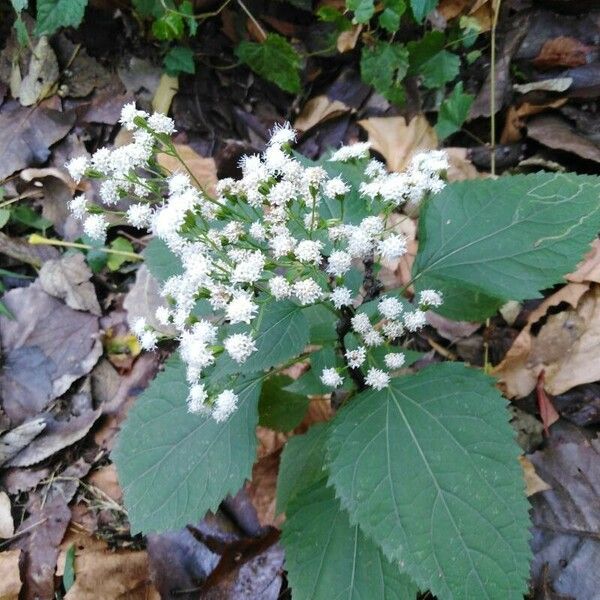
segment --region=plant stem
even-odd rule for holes
[[[28,239],[28,242],[33,245],[50,245],[74,248],[88,250],[97,250],[106,253],[125,257],[131,260],[139,261],[143,260],[143,257],[137,253],[117,250],[106,247],[99,247],[97,248],[87,244],[72,242],[67,242],[62,240],[46,238],[37,234],[31,234]]]

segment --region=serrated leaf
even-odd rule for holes
[[[195,73],[195,68],[194,53],[189,47],[177,46],[172,48],[171,48],[164,58],[163,62],[166,72],[170,75],[177,75],[180,73],[187,73],[191,74]]]
[[[181,39],[184,34],[184,21],[182,16],[177,12],[171,11],[167,11],[159,18],[152,23],[152,32],[155,37],[160,40],[172,40]]]
[[[407,8],[404,0],[384,0],[384,9],[379,18],[379,25],[391,33],[393,33],[399,29],[401,18]]]
[[[427,15],[438,5],[438,0],[410,0],[411,8],[416,21],[420,23],[424,20]]]
[[[180,528],[189,523],[196,523],[208,510],[215,511],[221,501],[227,494],[236,492],[250,475],[256,452],[257,405],[260,391],[260,379],[245,380],[233,388],[239,397],[238,408],[225,423],[218,423],[208,415],[189,414],[186,402],[188,393],[185,366],[176,354],[167,363],[165,368],[135,402],[120,433],[117,447],[111,456],[117,468],[132,531],[161,531]]]
[[[438,114],[438,119],[435,128],[438,138],[440,141],[460,130],[467,117],[475,96],[463,92],[463,85],[461,81],[454,88],[451,94],[443,101]]]
[[[373,15],[375,11],[375,4],[374,0],[346,0],[346,8],[354,12],[353,22],[358,23],[367,23]]]
[[[363,48],[361,59],[361,75],[364,82],[374,87],[379,93],[392,102],[398,104],[404,104],[405,93],[402,81],[408,70],[408,50],[400,44],[392,44],[380,41],[370,48]]]
[[[270,32],[262,43],[242,41],[235,50],[237,57],[263,78],[274,83],[284,90],[291,93],[298,93],[301,87],[300,76],[301,57],[289,42],[284,37]]]
[[[143,252],[145,263],[152,275],[161,283],[167,280],[169,277],[181,274],[182,270],[181,264],[179,259],[166,245],[163,241],[157,238],[153,238]]]
[[[429,590],[441,599],[466,600],[482,598],[522,599],[529,570],[528,511],[522,475],[517,458],[520,452],[509,424],[505,401],[494,387],[492,378],[453,362],[432,366],[414,375],[395,379],[385,390],[362,393],[337,415],[327,442],[330,480],[352,520],[381,547],[390,559],[398,560],[420,588]]]
[[[425,87],[430,88],[441,87],[446,83],[455,79],[458,74],[460,66],[460,57],[444,49],[446,41],[444,34],[439,31],[430,31],[419,40],[407,44],[410,55],[410,63],[409,74],[420,76]]]
[[[297,394],[285,389],[292,381],[290,377],[283,375],[273,375],[263,382],[258,408],[259,412],[259,425],[270,428],[277,431],[286,432],[290,431],[301,423],[309,404],[309,400],[305,395]]]
[[[449,184],[423,206],[419,226],[420,247],[413,269],[417,289],[437,288],[457,298],[450,309],[445,304],[439,309],[440,313],[458,320],[481,319],[494,313],[496,307],[506,301],[540,297],[539,291],[560,282],[580,261],[600,228],[600,206],[597,200],[600,181],[597,177],[568,174],[539,173]],[[485,302],[473,302],[477,293]]]
[[[80,25],[84,15],[88,0],[37,0],[36,27],[35,31],[38,36],[51,34],[62,27],[77,27]]]

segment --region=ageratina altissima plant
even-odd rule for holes
[[[183,164],[179,172],[164,174],[155,159],[157,151],[178,156],[169,136],[174,132],[173,120],[162,114],[149,115],[129,103],[122,111],[121,124],[133,133],[133,142],[113,150],[101,148],[89,160],[79,156],[66,165],[72,178],[78,182],[85,176],[101,179],[99,194],[103,206],[92,206],[82,194],[69,203],[72,212],[83,221],[84,232],[94,240],[104,241],[110,221],[120,217],[134,227],[147,227],[178,259],[182,272],[165,280],[161,291],[168,304],[157,309],[156,317],[164,326],[175,326],[189,386],[188,405],[189,412],[209,412],[218,423],[227,420],[236,409],[239,398],[227,381],[211,379],[210,371],[223,355],[242,366],[258,351],[256,340],[259,323],[278,302],[291,302],[301,307],[320,305],[330,311],[330,319],[339,323],[342,334],[338,346],[340,361],[324,365],[317,377],[331,391],[353,382],[356,389],[387,387],[392,373],[403,366],[406,360],[398,345],[426,324],[425,310],[442,305],[442,294],[432,289],[421,291],[414,306],[409,306],[396,295],[386,295],[370,274],[383,263],[399,259],[407,250],[406,240],[389,217],[407,203],[415,208],[427,195],[443,189],[447,158],[440,150],[415,155],[406,173],[387,173],[384,164],[374,159],[368,161],[369,143],[359,143],[338,149],[328,160],[332,163],[352,163],[362,175],[358,195],[350,201],[364,204],[370,214],[350,225],[337,217],[323,218],[320,208],[325,200],[338,205],[341,215],[353,186],[340,175],[330,176],[323,166],[305,165],[291,153],[296,134],[288,124],[275,128],[264,152],[241,159],[242,179],[221,179],[214,197],[197,186]],[[161,338],[141,317],[133,326],[143,348],[154,351]],[[207,300],[211,314],[200,316],[194,311],[199,300]],[[377,309],[369,313],[360,311],[360,305],[378,297]],[[125,211],[110,211],[125,198],[131,203]],[[345,334],[352,332],[356,347],[346,348]],[[355,285],[361,273],[368,274],[369,285]]]
[[[156,313],[157,331],[141,319],[134,327],[143,347],[151,351],[174,330],[180,346],[129,412],[112,459],[116,463],[132,530],[150,532],[193,524],[250,479],[257,452],[256,425],[290,433],[302,420],[313,396],[329,398],[333,417],[286,441],[279,468],[276,512],[285,514],[281,540],[285,550],[285,567],[295,600],[329,600],[334,597],[408,600],[427,590],[440,599],[523,599],[529,569],[528,510],[517,447],[504,401],[485,369],[449,362],[430,363],[410,372],[419,356],[410,340],[426,323],[428,309],[454,320],[486,321],[507,301],[538,297],[573,269],[600,230],[597,177],[542,173],[446,183],[447,156],[441,151],[417,154],[404,173],[389,173],[362,142],[332,151],[316,164],[292,153],[296,133],[287,125],[276,128],[262,154],[242,159],[240,180],[221,179],[213,196],[201,188],[182,162],[180,171],[167,173],[156,159],[158,151],[178,158],[171,137],[174,123],[165,115],[149,115],[128,104],[120,121],[133,135],[132,144],[70,161],[69,172],[78,181],[85,176],[99,179],[99,203],[80,195],[70,205],[88,235],[102,241],[110,225],[126,223],[151,230],[154,238],[143,253],[149,270],[160,282],[165,304]],[[382,287],[380,272],[407,252],[407,242],[396,226],[405,211],[419,215],[419,246],[412,271],[413,294]],[[295,381],[286,375],[286,366],[302,362],[305,370]]]

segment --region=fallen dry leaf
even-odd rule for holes
[[[568,281],[576,283],[582,283],[591,282],[600,283],[600,240],[596,239],[592,244],[592,248],[586,255],[583,260],[578,266],[575,272],[566,277]]]
[[[395,289],[409,284],[412,279],[411,273],[413,264],[416,257],[418,247],[418,243],[416,239],[417,231],[417,224],[416,220],[404,214],[392,213],[388,219],[388,225],[396,232],[403,235],[407,243],[407,252],[397,260],[381,260],[381,269],[378,277],[386,290]]]
[[[59,76],[59,69],[56,55],[50,44],[47,36],[42,36],[33,49],[30,60],[27,74],[23,77],[18,90],[13,90],[13,96],[19,98],[20,103],[24,106],[31,106],[43,99],[47,96],[57,81]]]
[[[549,427],[554,423],[559,420],[560,416],[554,407],[544,388],[545,382],[545,371],[543,370],[539,373],[536,385],[536,394],[538,407],[544,430],[546,436],[550,435]]]
[[[453,182],[479,178],[487,176],[486,174],[478,171],[468,157],[468,148],[451,147],[445,148],[444,149],[448,157],[449,163],[447,174],[448,181]]]
[[[276,451],[260,459],[253,465],[251,481],[247,484],[246,489],[255,508],[261,526],[269,526],[280,527],[284,520],[283,514],[276,515],[276,489],[280,458],[280,451]]]
[[[172,101],[179,89],[179,77],[170,75],[166,73],[162,73],[159,83],[152,100],[152,107],[153,111],[165,114],[168,114]]]
[[[195,179],[195,183],[202,189],[211,194],[214,194],[217,177],[216,163],[213,157],[207,158],[201,156],[190,146],[183,144],[174,144],[176,150],[183,161],[188,167]],[[157,158],[159,164],[164,168],[171,172],[184,171],[184,167],[178,159],[160,152]]]
[[[355,48],[363,28],[363,24],[356,24],[351,29],[341,32],[337,39],[336,43],[336,47],[339,53],[343,53],[351,51]]]
[[[513,106],[509,107],[506,117],[503,131],[500,138],[500,144],[509,144],[519,141],[523,136],[522,131],[526,125],[526,118],[545,111],[550,108],[557,108],[563,105],[567,102],[568,98],[560,98],[553,101],[540,104],[533,104],[528,102],[524,102],[518,106]]]
[[[5,539],[11,538],[14,534],[14,523],[11,510],[11,502],[6,492],[0,490],[0,538]]]
[[[22,585],[20,577],[19,563],[21,550],[18,549],[14,550],[5,550],[0,553],[0,599],[5,600],[18,600]]]
[[[5,433],[0,438],[0,465],[2,465],[17,454],[45,429],[46,425],[45,419],[41,418],[37,418],[28,421]]]
[[[579,40],[568,36],[560,36],[546,41],[542,47],[539,54],[532,62],[535,67],[542,70],[560,67],[575,67],[587,64],[589,55],[594,52],[594,48],[586,45]]]
[[[309,100],[303,107],[301,112],[296,119],[294,123],[294,128],[303,133],[316,125],[330,119],[337,117],[350,111],[352,109],[339,100],[332,100],[326,95],[319,95]]]
[[[528,497],[540,492],[552,489],[536,472],[534,466],[526,456],[519,456],[519,461],[523,470],[526,487],[526,494]]]
[[[526,94],[535,91],[555,92],[557,93],[564,92],[570,88],[573,82],[572,77],[556,77],[558,78],[544,79],[523,84],[514,84],[513,89],[522,94]]]
[[[437,137],[434,130],[429,123],[424,115],[417,115],[407,124],[405,117],[374,117],[357,122],[366,130],[373,149],[382,155],[386,161],[389,171],[402,171],[407,165],[412,155],[417,152],[437,148]]]
[[[81,252],[66,254],[59,259],[46,261],[39,272],[39,284],[45,292],[54,297],[63,300],[71,308],[82,311],[88,311],[96,315],[101,316],[101,309],[97,299],[95,288],[91,281],[92,273],[85,261],[85,257]]]

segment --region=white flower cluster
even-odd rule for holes
[[[339,176],[330,177],[321,166],[306,166],[292,156],[290,145],[295,141],[295,133],[288,124],[276,128],[264,152],[241,159],[242,178],[218,181],[215,198],[200,190],[184,171],[161,176],[152,157],[159,151],[178,157],[169,136],[175,130],[172,120],[162,114],[149,115],[129,103],[122,111],[121,124],[133,134],[133,143],[113,150],[99,149],[90,159],[74,158],[66,167],[77,182],[86,174],[103,180],[100,193],[103,206],[94,206],[82,195],[70,202],[72,213],[83,220],[87,235],[103,240],[110,222],[105,216],[115,204],[127,199],[129,207],[113,215],[136,227],[147,227],[177,256],[182,272],[166,280],[161,291],[167,303],[156,312],[159,323],[174,326],[179,332],[180,354],[186,365],[189,385],[188,409],[192,412],[210,412],[217,421],[225,421],[237,408],[238,398],[233,389],[212,389],[207,371],[223,359],[244,365],[257,350],[256,332],[264,311],[272,301],[291,301],[303,306],[326,302],[334,312],[359,302],[347,277],[362,260],[396,259],[406,252],[406,239],[392,230],[387,218],[402,201],[417,199],[417,187],[421,196],[442,186],[439,172],[447,167],[443,153],[416,156],[407,174],[387,174],[382,164],[372,160],[366,168],[367,183],[360,187],[366,202],[371,200],[375,214],[353,224],[322,217],[320,207],[323,197],[343,203],[351,187]],[[425,323],[423,309],[441,304],[441,296],[433,291],[423,292],[419,310],[404,313],[400,301],[389,296],[380,302],[381,324],[374,327],[366,314],[359,313],[351,320],[364,345],[346,353],[348,367],[361,368],[371,348],[398,339],[405,329],[415,331]],[[340,148],[330,159],[335,161],[362,160],[368,156],[369,143]],[[160,339],[145,321],[137,321],[134,328],[143,348],[152,350]],[[389,373],[371,367],[364,378],[369,386],[380,390],[389,383]],[[320,373],[322,384],[335,388],[343,384],[343,377],[332,367]],[[402,354],[391,352],[385,358],[387,369],[399,369],[405,360]],[[422,172],[420,181],[415,172],[418,164]],[[206,309],[199,314],[199,303]]]

